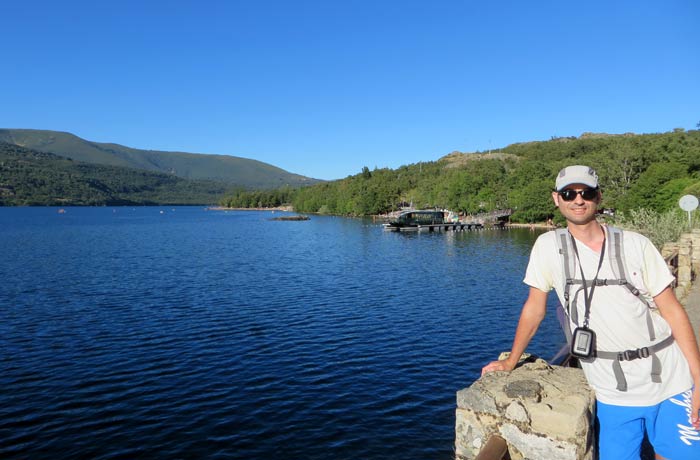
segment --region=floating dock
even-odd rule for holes
[[[384,224],[384,229],[388,231],[403,232],[435,232],[458,231],[464,231],[479,230],[484,228],[483,224],[479,223],[464,223],[459,222],[455,223],[427,224],[421,224],[405,226],[396,226],[388,224]]]

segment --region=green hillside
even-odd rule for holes
[[[220,182],[181,179],[172,175],[116,166],[95,165],[76,161],[49,153],[28,149],[0,141],[0,206],[35,205],[176,205],[215,204],[228,186]]]
[[[91,142],[66,132],[26,129],[0,129],[0,141],[42,152],[46,152],[87,163],[140,169],[168,174],[186,179],[198,179],[219,181],[247,189],[267,189],[287,186],[296,187],[314,184],[321,181],[288,172],[263,162],[233,156],[159,151],[135,149],[117,144]]]
[[[700,130],[678,130],[666,133],[634,135],[583,134],[579,137],[556,138],[546,141],[514,144],[490,153],[468,153],[454,152],[438,160],[404,166],[393,170],[389,168],[370,170],[366,167],[358,174],[344,179],[294,190],[239,192],[228,195],[220,203],[233,207],[290,202],[298,212],[316,212],[344,215],[365,215],[380,214],[395,210],[402,204],[410,203],[419,208],[445,208],[467,214],[475,214],[501,209],[513,209],[512,221],[524,222],[543,221],[556,215],[550,194],[556,174],[564,165],[585,164],[595,167],[599,174],[605,207],[625,211],[643,208],[661,212],[677,208],[678,199],[685,194],[700,195]]]

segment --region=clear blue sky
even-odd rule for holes
[[[521,141],[547,140],[554,136],[577,136],[584,132],[633,133],[666,132],[678,127],[692,130],[700,120],[700,3],[695,0],[573,1],[340,0],[118,1],[25,1],[3,1],[0,34],[0,127],[63,130],[92,141],[117,143],[137,148],[225,154],[260,160],[299,174],[322,179],[336,179],[360,172],[363,166],[393,168],[421,161],[433,161],[453,151],[485,151]]]

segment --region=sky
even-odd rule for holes
[[[364,168],[394,168],[423,161],[434,161],[454,151],[483,153],[515,143],[579,135],[585,132],[642,133],[668,132],[676,128],[695,129],[700,120],[700,3],[695,0],[486,1],[428,0],[226,0],[7,1],[2,4],[3,25],[0,29],[0,128],[25,128],[67,131],[90,141],[119,143],[133,148],[232,155],[262,161],[294,173],[329,181],[358,173]]]

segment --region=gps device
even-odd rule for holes
[[[590,329],[586,327],[577,327],[573,332],[571,348],[571,354],[580,358],[589,358],[593,356],[595,347],[595,333]]]

